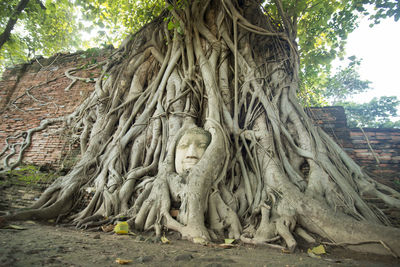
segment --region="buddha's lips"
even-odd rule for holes
[[[194,156],[188,156],[190,157],[186,157],[183,161],[183,163],[195,164],[196,163],[199,161],[199,158]]]

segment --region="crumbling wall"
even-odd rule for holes
[[[0,82],[0,153],[4,150],[6,138],[22,132],[39,126],[41,121],[45,119],[56,118],[70,113],[94,90],[94,78],[99,76],[101,67],[89,70],[89,66],[100,62],[110,55],[111,50],[100,50],[92,49],[87,51],[70,54],[58,54],[50,58],[34,59],[29,63],[16,66],[5,71]],[[31,145],[26,151],[22,160],[26,163],[41,165],[59,165],[62,158],[75,146],[73,137],[62,131],[62,122],[49,126],[46,130],[34,134]],[[89,78],[88,82],[78,81],[70,88],[72,80],[66,77],[65,73],[68,69],[80,67],[80,70],[72,75],[81,77]],[[9,143],[22,141],[10,138]],[[15,156],[9,161],[15,160]],[[17,153],[19,148],[17,145]]]
[[[315,123],[324,129],[327,133],[331,135],[338,144],[363,168],[365,172],[380,182],[385,184],[400,191],[400,129],[356,128],[347,128],[346,117],[343,107],[338,106],[336,107],[327,107],[311,108],[307,110],[308,114],[312,117]]]
[[[350,155],[360,164],[365,171],[379,181],[392,187],[400,191],[400,129],[382,129],[368,128],[362,129],[352,128],[350,131],[350,138],[353,145],[352,150]]]

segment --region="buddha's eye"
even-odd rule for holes
[[[207,144],[205,143],[201,143],[200,145],[199,143],[199,148],[207,148]]]
[[[180,144],[178,146],[179,149],[184,149],[188,147],[188,144],[184,143]]]

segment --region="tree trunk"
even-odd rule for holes
[[[10,17],[4,30],[3,33],[0,34],[0,51],[2,47],[3,47],[4,43],[8,41],[10,37],[11,32],[15,25],[18,19],[18,17],[25,8],[29,2],[29,0],[20,0],[20,1],[16,7],[14,12],[13,13]]]
[[[312,234],[333,243],[352,243],[351,248],[381,253],[400,253],[399,229],[387,227],[388,219],[377,209],[366,203],[361,196],[366,193],[380,197],[391,206],[400,207],[399,193],[384,187],[371,179],[320,129],[314,126],[296,99],[299,62],[293,31],[288,20],[273,21],[263,14],[255,1],[190,1],[170,7],[157,19],[127,39],[113,56],[98,81],[94,93],[68,119],[81,133],[81,160],[69,174],[60,178],[46,190],[31,210],[8,216],[13,219],[44,219],[57,217],[63,220],[70,220],[82,227],[96,226],[105,222],[98,219],[127,216],[132,227],[139,230],[153,229],[159,235],[167,228],[180,232],[182,236],[196,242],[205,242],[227,236],[255,244],[275,243],[278,247],[286,247],[292,251],[296,248],[298,237],[313,241]],[[187,137],[189,129],[200,126],[210,133],[211,139],[202,156],[188,156],[194,165],[178,174],[175,168],[176,150],[191,151],[194,140],[202,140],[196,132]],[[96,189],[90,202],[82,204],[82,196],[88,187]],[[177,217],[170,215],[172,209],[180,211]],[[309,172],[301,167],[308,166]]]

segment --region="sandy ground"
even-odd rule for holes
[[[339,248],[328,248],[327,253],[320,259],[311,258],[303,251],[307,248],[299,249],[296,253],[290,254],[274,249],[264,247],[239,244],[229,249],[220,247],[216,244],[204,246],[183,240],[179,240],[179,236],[175,233],[167,233],[166,237],[170,240],[170,244],[163,244],[156,238],[149,235],[140,234],[132,235],[118,235],[111,232],[107,233],[100,231],[84,231],[73,228],[29,221],[25,222],[11,223],[25,229],[0,229],[0,266],[119,266],[116,259],[131,260],[127,266],[222,266],[280,266],[284,267],[301,266],[382,266],[400,266],[400,261],[390,257],[355,253]]]

